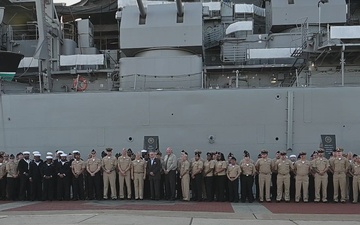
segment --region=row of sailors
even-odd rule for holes
[[[70,200],[70,183],[72,183],[73,199],[84,199],[84,174],[87,175],[87,191],[89,195],[101,199],[131,198],[132,187],[129,180],[133,180],[135,192],[135,199],[144,199],[144,179],[149,178],[151,198],[157,201],[160,197],[160,178],[165,175],[165,199],[175,200],[176,190],[176,175],[179,179],[178,183],[182,186],[177,191],[184,201],[190,200],[190,183],[192,191],[193,200],[202,200],[204,195],[209,200],[224,201],[226,192],[226,198],[235,202],[239,201],[239,177],[241,181],[241,201],[248,199],[249,203],[254,200],[252,190],[255,174],[258,180],[259,201],[271,201],[270,197],[271,175],[277,174],[276,179],[272,181],[272,187],[277,186],[276,201],[290,201],[290,173],[295,175],[295,201],[299,203],[301,196],[304,202],[308,202],[309,174],[315,175],[315,202],[327,202],[328,173],[333,174],[334,202],[346,202],[346,178],[347,172],[353,176],[353,202],[357,203],[360,184],[360,158],[355,156],[351,163],[343,156],[341,149],[337,149],[329,160],[324,157],[324,151],[320,149],[311,161],[306,160],[306,153],[300,153],[300,158],[295,163],[289,160],[284,152],[274,159],[270,159],[266,150],[261,151],[260,157],[255,163],[250,159],[250,155],[246,151],[243,158],[238,164],[235,157],[230,156],[227,163],[222,153],[207,153],[207,160],[202,160],[200,156],[201,152],[197,151],[194,158],[189,160],[186,152],[182,150],[181,157],[177,159],[171,148],[167,148],[165,158],[157,157],[155,151],[145,155],[143,160],[139,152],[133,160],[129,157],[126,148],[118,158],[112,155],[112,149],[107,147],[105,156],[101,159],[96,157],[96,150],[92,151],[86,162],[81,159],[78,151],[73,151],[74,159],[69,162],[65,153],[58,151],[54,161],[50,152],[46,157],[46,162],[42,162],[39,152],[34,154],[34,160],[30,161],[28,152],[23,152],[24,158],[15,161],[13,155],[8,162],[4,162],[4,157],[0,154],[0,198],[16,199],[16,181],[19,177],[19,200],[52,200],[53,195],[59,200]],[[117,195],[116,184],[117,177],[119,181],[119,195]],[[103,192],[99,193],[102,186]],[[103,179],[101,183],[101,174]]]

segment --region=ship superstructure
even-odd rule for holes
[[[78,75],[85,76],[87,83],[86,91],[111,91],[169,89],[289,87],[298,86],[332,86],[355,85],[359,83],[356,73],[359,60],[356,53],[358,49],[358,3],[343,0],[297,1],[273,0],[269,1],[203,2],[184,3],[151,1],[83,1],[73,6],[55,5],[50,0],[40,5],[38,0],[7,0],[1,5],[7,7],[2,31],[3,35],[2,47],[10,51],[23,53],[25,57],[20,66],[16,80],[32,87],[34,92],[52,92],[77,91],[73,81]],[[157,60],[170,67],[167,71],[145,71],[135,65],[136,69],[129,69],[133,57],[140,60],[144,59],[143,55],[154,56],[163,54]],[[184,60],[186,55],[199,58],[190,61],[198,61],[194,68],[181,71],[181,62],[178,69],[165,60],[170,60],[167,54],[171,56],[181,55]],[[147,63],[156,65],[155,61],[137,62],[147,69]],[[176,6],[181,4],[183,16],[179,17]],[[181,79],[173,80],[176,75],[183,75]],[[178,18],[186,18],[179,22]],[[41,79],[33,79],[40,75]],[[135,73],[138,78],[135,82]],[[184,84],[187,79],[190,83]]]

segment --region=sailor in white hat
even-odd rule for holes
[[[53,156],[49,155],[46,156],[46,161],[43,165],[42,169],[43,179],[43,187],[42,200],[48,200],[52,201],[54,197],[54,188],[56,176],[55,177],[56,171],[55,164],[53,164]]]
[[[297,156],[293,154],[294,155],[290,155],[289,158],[292,163],[295,163],[297,159]]]
[[[143,149],[142,151],[141,149],[141,158],[144,159],[145,159],[147,154],[147,150]]]
[[[72,154],[80,154],[80,151],[78,150],[74,150],[73,149]]]
[[[57,194],[58,200],[70,200],[70,185],[71,169],[70,164],[67,160],[67,157],[68,155],[64,153],[60,154],[61,160],[62,161],[58,162],[57,178],[58,176],[57,183]]]
[[[41,201],[42,199],[42,176],[40,172],[40,171],[42,167],[42,160],[40,159],[41,155],[38,151],[34,153],[34,160],[30,162],[29,167],[29,177],[31,189],[31,195],[30,199],[33,201],[38,200],[36,201]]]
[[[63,154],[65,153],[61,150],[57,150],[56,152],[56,156],[54,157],[57,157],[53,160],[59,162],[61,161],[61,154]]]

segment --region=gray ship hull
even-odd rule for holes
[[[347,88],[310,88],[233,90],[164,91],[144,92],[78,93],[18,95],[1,95],[0,147],[8,152],[18,152],[24,150],[52,151],[59,148],[68,151],[75,149],[87,152],[94,148],[101,151],[106,147],[114,147],[118,153],[122,147],[129,147],[137,151],[142,149],[144,136],[159,136],[161,152],[168,146],[172,146],[177,153],[184,149],[190,152],[197,148],[205,152],[217,150],[225,152],[231,152],[239,156],[245,148],[254,156],[260,149],[265,148],[271,151],[291,149],[295,153],[302,151],[311,152],[319,147],[321,134],[336,134],[337,143],[348,151],[356,151],[360,143],[357,135],[360,131],[359,104],[360,88],[345,87]],[[209,141],[210,136],[214,136],[214,142]]]

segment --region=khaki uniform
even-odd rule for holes
[[[357,203],[358,202],[358,198],[360,190],[360,164],[356,162],[354,162],[351,166],[351,172],[353,175],[353,187],[352,185],[353,191],[353,203]]]
[[[225,195],[225,182],[227,182],[226,171],[227,166],[227,162],[225,161],[217,161],[215,162],[214,175],[214,181],[216,200],[221,202],[224,201]],[[225,171],[220,172],[223,168],[224,170]]]
[[[221,176],[226,175],[227,162],[225,161],[217,161],[216,160],[215,165],[214,171],[216,176]],[[222,169],[226,169],[224,171],[220,172],[218,172]]]
[[[267,158],[268,159],[259,158],[261,159],[258,159],[255,165],[257,172],[258,170],[259,176],[259,198],[260,202],[264,201],[264,187],[265,185],[265,189],[266,201],[271,201],[270,195],[271,175],[271,159]]]
[[[314,159],[311,163],[311,170],[315,173],[314,177],[315,187],[315,202],[319,202],[321,198],[320,193],[320,188],[322,191],[322,200],[323,202],[327,202],[327,196],[328,176],[327,171],[329,167],[329,160],[323,157],[321,157]]]
[[[216,161],[214,160],[209,160],[211,161],[205,160],[204,163],[204,168],[203,172],[204,180],[204,184],[203,186],[205,190],[205,192],[202,192],[206,194],[205,198],[209,201],[213,201],[214,193],[213,189],[214,187],[214,172]]]
[[[213,176],[213,172],[215,167],[215,162],[216,164],[215,160],[209,160],[211,161],[206,160],[203,165],[204,167],[203,172],[203,176],[206,177],[211,177]]]
[[[246,163],[248,162],[242,161],[242,163],[240,165],[241,170],[243,175],[246,176],[251,176],[255,175],[256,171],[254,163],[250,161],[250,162]]]
[[[230,202],[238,202],[239,200],[239,177],[241,173],[241,169],[239,165],[235,164],[236,165],[229,164],[228,169],[227,167],[228,186],[228,198]]]
[[[310,161],[306,160],[302,161],[303,160],[299,160],[295,162],[294,167],[295,175],[296,173],[295,180],[295,202],[299,202],[301,197],[301,188],[303,192],[303,198],[304,202],[308,202],[308,196],[309,176],[310,168],[311,164]]]
[[[118,158],[119,176],[119,195],[120,199],[123,199],[124,197],[124,184],[126,185],[127,191],[127,198],[130,199],[131,199],[131,182],[130,184],[131,178],[131,172],[130,174],[131,166],[131,158],[126,155],[127,156],[119,156]],[[120,170],[125,171],[125,175],[122,175],[120,171]]]
[[[87,172],[89,173],[87,177],[87,192],[90,200],[94,198],[99,199],[97,200],[101,199],[101,178],[100,174],[101,166],[101,159],[97,158],[91,158],[87,160],[86,167]],[[94,195],[95,192],[95,197]]]
[[[116,157],[112,156],[105,156],[102,161],[103,175],[103,180],[104,190],[103,195],[104,199],[107,199],[109,184],[110,183],[111,194],[111,198],[115,199],[117,198],[116,185],[116,171],[117,161]],[[105,172],[108,170],[110,173]]]
[[[190,177],[189,173],[190,169],[190,162],[187,160],[180,162],[179,168],[180,168],[181,184],[182,194],[183,200],[188,201],[190,200],[190,189],[189,191],[190,185]]]
[[[278,160],[274,162],[274,170],[277,171],[277,195],[276,199],[277,201],[281,201],[284,192],[284,197],[285,201],[290,201],[290,173],[294,168],[292,163],[289,159],[281,160],[283,159],[278,159]]]
[[[5,200],[6,198],[6,178],[7,180],[6,175],[6,165],[3,161],[1,164],[0,162],[0,200]]]
[[[6,179],[6,163],[2,162],[4,163],[0,163],[0,179]]]
[[[15,200],[18,196],[18,194],[16,192],[16,187],[17,187],[16,183],[17,178],[19,175],[18,166],[18,162],[14,161],[10,161],[6,163],[7,179],[7,198],[10,200]]]
[[[84,192],[84,179],[83,172],[86,167],[86,165],[83,160],[80,159],[78,162],[76,159],[72,161],[71,165],[72,175],[73,173],[72,179],[72,183],[73,199],[76,200],[78,199],[83,200],[85,199]]]
[[[199,159],[198,161],[193,161],[191,167],[192,185],[192,198],[199,201],[202,200],[202,177],[203,163],[204,162]]]
[[[134,183],[135,199],[143,199],[144,193],[143,195],[144,189],[144,181],[146,177],[146,161],[141,159],[138,160],[136,159],[132,161],[132,170],[131,168],[132,178]]]
[[[237,178],[239,177],[241,173],[241,169],[239,165],[235,164],[236,165],[232,165],[230,164],[227,169],[227,177],[230,179]]]
[[[86,165],[83,160],[80,159],[79,161],[75,160],[72,161],[71,166],[73,174],[76,175],[74,174],[80,175],[83,171],[85,169]]]
[[[341,197],[341,202],[345,202],[346,200],[346,175],[348,171],[350,166],[349,162],[346,158],[342,157],[335,157],[331,159],[330,159],[329,163],[331,168],[333,172],[333,177],[334,197],[334,201],[338,203],[339,191],[339,187],[340,185]]]
[[[101,160],[98,158],[92,159],[94,158],[89,158],[91,159],[88,159],[86,164],[86,168],[89,173],[98,173],[96,172],[100,171],[101,167]]]
[[[18,163],[14,161],[12,162],[8,161],[10,162],[6,163],[6,167],[7,177],[10,178],[14,178],[18,177],[19,173],[18,168]]]
[[[245,202],[247,198],[249,202],[253,202],[254,201],[253,190],[254,176],[256,172],[255,164],[251,160],[247,161],[246,160],[242,160],[240,166],[242,172],[241,185],[241,201],[244,202]]]

